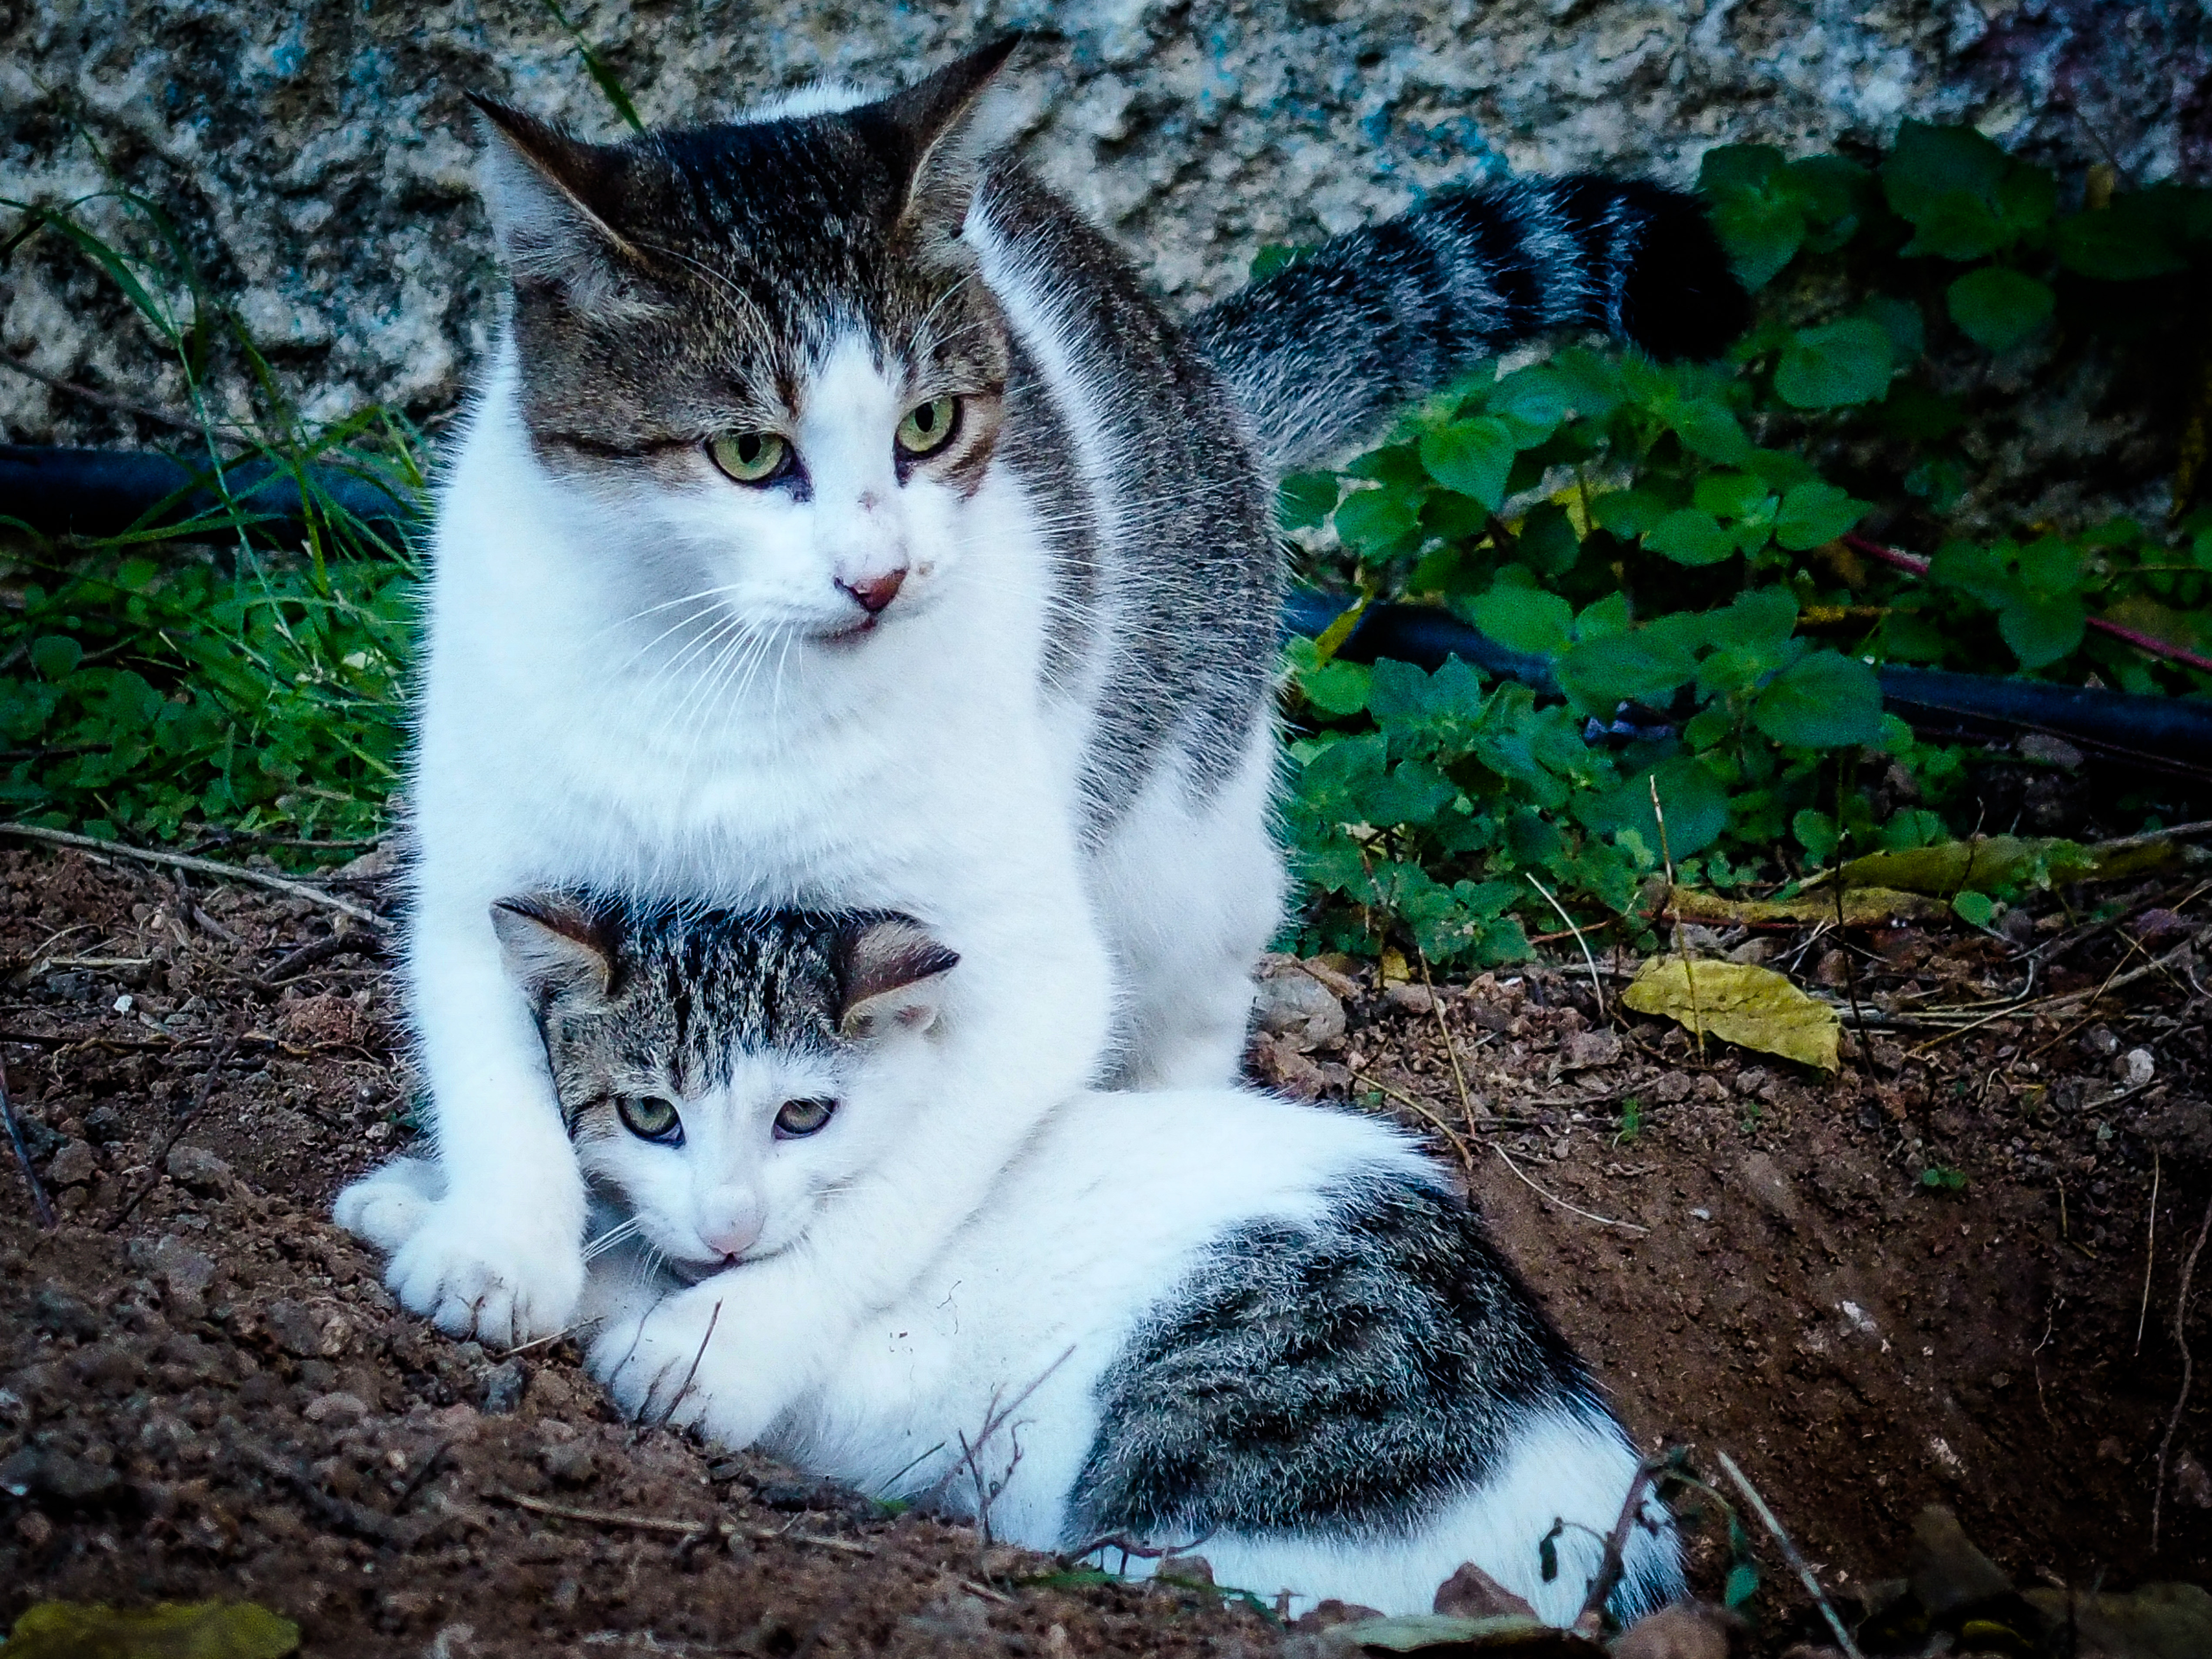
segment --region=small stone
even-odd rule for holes
[[[1814,977],[1819,984],[1830,988],[1843,988],[1849,985],[1852,977],[1848,957],[1842,949],[1832,949],[1823,954],[1816,968]]]
[[[17,1536],[26,1547],[35,1550],[41,1548],[52,1539],[54,1530],[52,1522],[41,1512],[36,1510],[27,1510],[16,1519],[15,1529]]]
[[[1405,981],[1389,984],[1384,993],[1385,1000],[1394,1008],[1413,1013],[1427,1014],[1435,1005],[1435,998],[1427,985]]]
[[[2212,1510],[2212,1474],[2191,1451],[2184,1449],[2174,1460],[2172,1477],[2174,1494],[2179,1501],[2200,1509]]]
[[[204,1316],[205,1294],[220,1271],[212,1258],[189,1247],[175,1234],[163,1236],[152,1249],[149,1264],[155,1277],[161,1283],[171,1317],[189,1321]]]
[[[2156,1075],[2156,1065],[2154,1056],[2147,1048],[2138,1048],[2128,1051],[2120,1060],[2120,1076],[2124,1087],[2141,1088],[2148,1085]]]
[[[2041,733],[2030,733],[2021,737],[2014,744],[2015,751],[2023,758],[2070,772],[2079,769],[2084,759],[2081,750],[2061,738]]]
[[[91,1182],[100,1174],[100,1161],[94,1149],[88,1141],[72,1139],[65,1143],[50,1161],[47,1172],[50,1181],[58,1187],[82,1186]]]
[[[209,1149],[185,1143],[172,1149],[163,1168],[170,1177],[198,1193],[217,1192],[227,1187],[232,1178],[229,1166]]]
[[[580,1440],[547,1446],[539,1453],[539,1462],[548,1477],[560,1486],[575,1488],[589,1485],[596,1475],[596,1457],[591,1447]]]
[[[1214,1584],[1215,1581],[1211,1562],[1200,1554],[1178,1554],[1165,1559],[1161,1562],[1159,1571],[1163,1576],[1187,1583]]]
[[[1619,1034],[1609,1028],[1571,1032],[1565,1042],[1561,1071],[1572,1071],[1605,1066],[1618,1063],[1622,1055],[1623,1045]]]
[[[264,1313],[264,1321],[280,1348],[300,1359],[331,1359],[342,1356],[351,1340],[352,1327],[342,1316],[313,1310],[297,1301],[281,1299],[268,1305]]]
[[[1347,1023],[1342,1003],[1334,993],[1291,957],[1272,957],[1263,965],[1261,975],[1255,983],[1254,1015],[1258,1029],[1305,1051],[1332,1042],[1343,1036]]]
[[[358,1423],[368,1414],[368,1408],[358,1396],[345,1392],[323,1394],[309,1402],[303,1413],[309,1422],[343,1429]]]
[[[1360,1604],[1348,1603],[1334,1598],[1322,1600],[1315,1607],[1291,1621],[1290,1629],[1303,1633],[1318,1632],[1341,1626],[1382,1619],[1381,1611]]]
[[[1747,1645],[1743,1622],[1726,1610],[1704,1603],[1685,1602],[1664,1607],[1640,1620],[1609,1647],[1611,1659],[1728,1659]]]
[[[512,1415],[520,1406],[528,1382],[528,1370],[521,1360],[511,1357],[484,1375],[483,1410],[485,1415]]]
[[[1498,1583],[1472,1562],[1463,1564],[1437,1589],[1432,1611],[1440,1615],[1475,1618],[1511,1615],[1534,1617],[1532,1605]]]
[[[1913,1592],[1933,1621],[1940,1622],[1953,1613],[2011,1592],[2012,1585],[2006,1575],[1967,1539],[1954,1514],[1948,1507],[1932,1504],[1923,1508],[1916,1521],[1908,1564]]]

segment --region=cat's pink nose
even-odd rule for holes
[[[881,612],[891,603],[900,590],[907,573],[905,568],[902,567],[879,574],[853,580],[839,578],[837,585],[850,596],[872,617]]]
[[[757,1220],[747,1216],[735,1216],[699,1229],[701,1240],[710,1249],[732,1261],[740,1257],[758,1238],[762,1227]]]

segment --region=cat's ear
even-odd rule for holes
[[[1010,137],[1018,112],[1012,99],[995,88],[995,76],[1024,37],[1010,33],[880,103],[876,109],[899,137],[906,185],[899,224],[926,242],[950,241],[959,234],[986,159]]]
[[[846,1037],[861,1042],[900,1029],[922,1032],[934,1024],[941,1007],[946,975],[959,960],[957,954],[933,939],[919,924],[906,917],[889,917],[860,924],[844,941],[841,965],[844,997],[839,1017],[840,1030]]]
[[[509,971],[536,1003],[567,992],[603,999],[611,988],[616,971],[619,921],[606,906],[589,904],[568,894],[547,893],[497,901],[491,908],[490,917]]]
[[[622,196],[626,169],[622,151],[579,140],[561,128],[473,92],[467,96],[481,114],[486,145],[482,170],[482,189],[511,278],[518,286],[541,285],[557,289],[579,311],[595,312],[618,307],[631,295],[633,276],[647,264],[641,252],[611,225],[606,212]]]

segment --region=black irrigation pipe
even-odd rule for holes
[[[0,445],[0,517],[21,520],[44,535],[100,538],[172,525],[190,526],[225,510],[208,467],[158,453]],[[246,514],[264,519],[254,527],[258,536],[295,545],[300,541],[303,505],[299,483],[289,470],[257,458],[232,464],[223,476],[229,497]],[[416,522],[419,506],[406,495],[351,470],[324,463],[309,467],[315,487],[346,514],[382,533],[392,533]],[[228,540],[237,532],[230,525],[198,526],[179,539]]]
[[[2212,702],[2069,687],[2037,681],[1887,665],[1878,672],[1887,708],[1921,732],[1972,738],[2030,731],[2051,733],[2130,766],[2212,777]],[[159,453],[0,445],[0,517],[17,519],[47,535],[107,536],[216,515],[222,507],[204,467]],[[1510,650],[1439,608],[1389,603],[1369,607],[1340,651],[1347,660],[1398,659],[1432,670],[1451,656],[1553,697],[1559,691],[1546,659]],[[281,541],[298,541],[302,504],[298,483],[289,472],[264,459],[234,463],[227,474],[228,494],[251,514],[268,515],[257,532]],[[419,501],[357,472],[325,463],[310,468],[316,487],[353,517],[381,532],[395,532],[418,524]],[[1283,620],[1290,631],[1316,635],[1342,613],[1343,598],[1301,588],[1287,599]],[[228,536],[228,529],[196,532],[203,540]]]
[[[1908,667],[1884,666],[1877,671],[1886,708],[1921,732],[1968,738],[2033,731],[2056,735],[2121,763],[2212,778],[2212,700],[2126,694],[2106,690]],[[1438,607],[1386,603],[1369,607],[1337,653],[1349,661],[1395,659],[1432,671],[1454,654],[1497,677],[1517,680],[1546,696],[1560,695],[1547,659],[1510,650]],[[1289,631],[1315,636],[1343,614],[1348,602],[1341,597],[1299,588],[1286,601],[1284,621]]]

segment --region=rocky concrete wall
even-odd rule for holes
[[[1034,106],[1024,143],[1040,169],[1134,252],[1166,295],[1189,302],[1233,284],[1262,242],[1307,240],[1391,212],[1425,189],[1477,174],[1601,167],[1686,180],[1711,143],[1758,138],[1806,149],[1885,139],[1902,116],[1972,119],[2001,140],[2079,167],[2106,155],[2135,177],[2201,176],[2212,153],[2212,113],[2202,92],[2212,32],[2195,0],[1107,0],[1060,8],[1030,0],[893,4],[829,0],[574,0],[568,15],[655,123],[712,118],[817,75],[903,79],[1007,27],[1039,34],[1016,64]],[[480,88],[603,137],[622,129],[545,0],[0,0],[0,195],[19,203],[86,202],[83,221],[121,245],[158,246],[150,216],[110,192],[124,188],[159,208],[313,416],[381,399],[426,417],[453,406],[484,348],[498,294],[485,223],[470,188],[474,133],[462,92]],[[52,386],[57,380],[173,415],[185,405],[184,377],[83,252],[48,233],[17,250],[0,274],[0,356],[46,379],[0,368],[0,422],[16,441],[139,441],[160,424]]]

